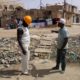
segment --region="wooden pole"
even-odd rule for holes
[[[63,18],[65,18],[66,6],[66,0],[64,0],[63,9]]]

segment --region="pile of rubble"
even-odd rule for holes
[[[50,59],[50,56],[52,52],[51,48],[52,50],[52,38],[49,36],[45,35],[41,35],[40,38],[39,42],[40,40],[40,42],[37,47],[34,51],[34,54],[38,56],[39,58],[46,59],[44,58]]]
[[[14,64],[22,62],[21,61],[21,51],[19,47],[18,43],[15,37],[13,38],[0,38],[0,64],[5,64],[3,65],[8,64]],[[40,41],[40,39],[38,39],[39,37],[35,35],[33,37],[32,35],[30,48],[31,56],[32,60],[33,59],[34,51],[35,49],[38,45]]]
[[[52,35],[45,34],[40,36],[36,35],[31,35],[31,43],[30,45],[31,59],[35,58],[34,57],[34,55],[40,58],[44,59],[48,58],[46,59],[52,59],[56,57],[56,48],[57,50],[56,45],[56,39],[53,38]],[[21,52],[18,45],[16,38],[1,38],[0,41],[0,64],[13,64],[20,63],[21,61]],[[67,61],[70,62],[80,62],[80,36],[76,36],[78,37],[70,37],[69,40],[69,47],[67,57]]]
[[[69,62],[80,62],[80,36],[75,36],[77,37],[70,37],[69,40],[69,46],[68,50],[67,59]]]
[[[21,61],[21,58],[19,52],[20,54],[20,51],[18,47],[17,42],[15,38],[1,38],[0,41],[0,64],[8,64],[9,63],[10,64],[17,63]]]

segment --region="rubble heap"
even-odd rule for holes
[[[17,54],[21,51],[19,49],[15,38],[10,38],[12,39],[8,38],[1,38],[0,41],[0,65],[2,63],[3,64],[7,64],[7,63],[11,64],[20,62],[21,58],[20,59],[20,54]]]
[[[51,35],[44,34],[44,35],[39,36],[35,35],[31,35],[31,40],[30,49],[31,55],[31,59],[35,58],[34,57],[33,55],[39,56],[38,57],[43,59],[48,58],[46,59],[51,59],[55,58],[56,54],[56,48],[57,50],[56,45],[56,39],[53,39]],[[20,63],[21,59],[21,52],[18,45],[16,38],[0,38],[0,64],[13,64]],[[80,62],[80,36],[76,36],[78,37],[70,37],[69,40],[69,47],[67,55],[67,61],[70,62]]]
[[[40,42],[37,47],[34,51],[34,54],[38,56],[39,56],[39,58],[45,59],[43,58],[47,59],[45,58],[50,59],[50,56],[52,52],[52,37],[51,36],[47,36],[46,34],[42,35],[40,37]]]
[[[68,50],[67,59],[69,62],[80,62],[80,36],[75,36],[77,37],[70,37],[69,40],[69,46]]]

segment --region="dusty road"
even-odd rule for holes
[[[77,65],[73,64],[67,64],[67,68],[64,74],[63,73],[62,75],[60,70],[58,71],[51,71],[51,69],[55,64],[55,62],[51,61],[46,60],[48,61],[42,60],[36,60],[32,61],[32,63],[34,65],[31,65],[31,69],[30,74],[29,76],[23,75],[18,75],[21,73],[19,71],[20,65],[14,65],[13,67],[13,65],[10,67],[1,71],[0,76],[0,80],[80,80],[80,64],[75,64]]]
[[[35,29],[31,28],[30,31],[31,34],[38,35],[46,34],[50,35],[48,34],[52,35],[53,35],[54,38],[58,36],[54,33],[52,34],[51,31],[53,29],[57,29],[55,28],[33,28]],[[16,29],[10,30],[6,30],[1,28],[0,31],[0,37],[16,37]],[[74,25],[71,27],[67,27],[69,31],[71,37],[72,36],[80,35],[80,25]]]

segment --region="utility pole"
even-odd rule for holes
[[[66,6],[66,0],[64,0],[63,9],[63,18],[65,18]]]
[[[42,0],[40,0],[40,9],[42,9]]]

